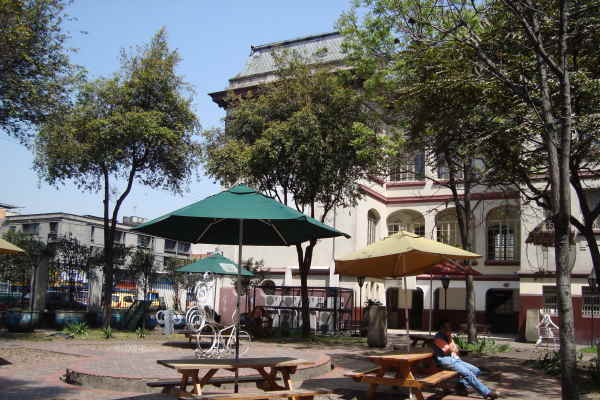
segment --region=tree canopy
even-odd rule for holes
[[[0,26],[2,27],[0,35],[0,75],[0,129],[24,143],[28,143],[34,131],[34,126],[44,122],[51,115],[62,112],[69,103],[69,98],[73,84],[79,80],[81,71],[69,62],[69,49],[65,48],[66,35],[61,26],[66,16],[64,8],[68,1],[58,0],[0,0]]]
[[[158,188],[178,193],[184,189],[197,165],[199,146],[195,139],[198,127],[197,117],[192,109],[191,88],[175,71],[180,59],[178,53],[169,49],[165,30],[161,29],[147,46],[140,47],[132,54],[123,51],[121,70],[112,77],[83,84],[80,88],[74,106],[68,112],[55,117],[43,124],[37,137],[35,167],[40,177],[54,186],[72,181],[81,191],[102,192],[104,209],[104,290],[105,324],[110,320],[110,311],[116,225],[120,208],[132,189],[134,181],[149,188]],[[119,184],[125,184],[122,190],[117,189]]]

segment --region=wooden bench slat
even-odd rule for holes
[[[323,390],[285,390],[281,391],[256,392],[252,393],[229,393],[217,394],[195,395],[191,394],[187,395],[180,395],[177,399],[184,400],[251,400],[268,399],[293,397],[302,398],[311,398],[315,396],[331,394],[331,391]]]
[[[344,376],[349,377],[355,380],[358,380],[364,376],[364,375],[374,373],[380,370],[381,367],[377,366],[375,367],[370,368],[363,370],[359,370],[348,373],[345,373]]]
[[[181,380],[179,379],[177,380],[169,380],[151,381],[146,383],[147,386],[152,387],[173,387],[181,385]],[[220,376],[211,378],[207,384],[219,387],[218,386],[225,384],[233,384],[235,380],[235,376]],[[262,382],[266,379],[260,375],[243,375],[238,377],[238,382],[241,383],[255,382],[256,383]],[[281,377],[277,376],[274,380],[281,380]]]
[[[444,370],[433,374],[427,377],[417,379],[419,383],[430,385],[436,385],[443,381],[454,377],[458,375],[457,371]]]

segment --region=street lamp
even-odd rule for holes
[[[362,320],[362,288],[364,284],[365,280],[365,277],[363,276],[361,277],[357,277],[357,282],[359,286],[359,306],[360,314],[359,319]]]
[[[443,287],[444,289],[445,300],[444,304],[445,306],[445,310],[447,310],[447,291],[449,287],[450,282],[450,278],[446,275],[443,275],[440,279]]]

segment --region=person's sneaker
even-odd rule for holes
[[[485,395],[485,399],[489,399],[494,400],[500,397],[500,395],[497,391],[493,390],[486,396]]]
[[[462,396],[468,396],[469,394],[469,392],[467,388],[461,383],[457,383],[454,389],[454,393],[457,395]]]

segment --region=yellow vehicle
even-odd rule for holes
[[[124,292],[125,293],[113,293],[112,298],[112,308],[117,309],[126,309],[130,307],[133,303],[135,299],[133,294]]]

